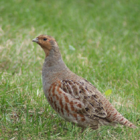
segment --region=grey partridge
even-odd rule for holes
[[[90,127],[95,130],[99,128],[99,126],[106,125],[110,125],[121,124],[131,128],[136,128],[136,126],[129,121],[120,114],[104,96],[101,92],[96,89],[91,83],[84,79],[85,78],[80,77],[69,70],[69,69],[65,64],[61,56],[58,45],[54,38],[50,36],[46,35],[40,35],[31,41],[35,42],[41,46],[44,51],[46,56],[42,71],[43,87],[44,92],[47,99],[52,108],[62,117],[66,120],[76,124],[81,127],[83,128]]]

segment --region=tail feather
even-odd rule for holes
[[[118,112],[118,117],[115,119],[118,123],[131,128],[138,128],[136,126],[124,117]]]
[[[134,124],[129,121],[123,116],[110,104],[110,105],[106,111],[107,111],[107,117],[106,118],[112,122],[121,124],[128,127],[133,128],[137,128]]]
[[[102,95],[100,95],[104,103],[107,114],[106,120],[107,119],[109,121],[114,124],[114,123],[118,123],[131,128],[137,128],[134,124],[129,121],[119,113],[107,99]]]

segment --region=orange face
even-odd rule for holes
[[[51,50],[53,46],[57,45],[57,44],[54,38],[50,36],[46,35],[41,35],[39,36],[32,40],[32,41],[37,43],[38,44],[42,47],[46,54],[46,57],[48,55],[50,50]]]
[[[54,44],[52,43],[56,41],[55,40],[53,37],[46,35],[41,35],[39,36],[32,40],[32,41],[37,43],[44,49],[50,49],[50,47]]]

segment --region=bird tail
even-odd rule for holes
[[[122,125],[132,128],[137,128],[137,127],[123,116],[116,110],[117,112],[116,119],[115,117],[113,122],[116,122]],[[116,114],[115,112],[114,115]]]
[[[111,105],[107,108],[106,112],[107,110],[107,115],[106,119],[107,119],[114,123],[118,123],[131,128],[137,128],[137,127],[123,116],[112,106],[114,105],[109,104]]]
[[[118,123],[131,128],[137,128],[134,124],[129,121],[119,113],[107,99],[102,95],[100,95],[104,103],[107,114],[106,119],[112,123],[113,124],[117,124]]]

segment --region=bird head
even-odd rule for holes
[[[48,35],[40,35],[31,41],[35,42],[41,46],[44,51],[46,55],[46,58],[48,56],[50,51],[53,49],[53,50],[58,49],[58,47],[57,43],[54,38]]]

